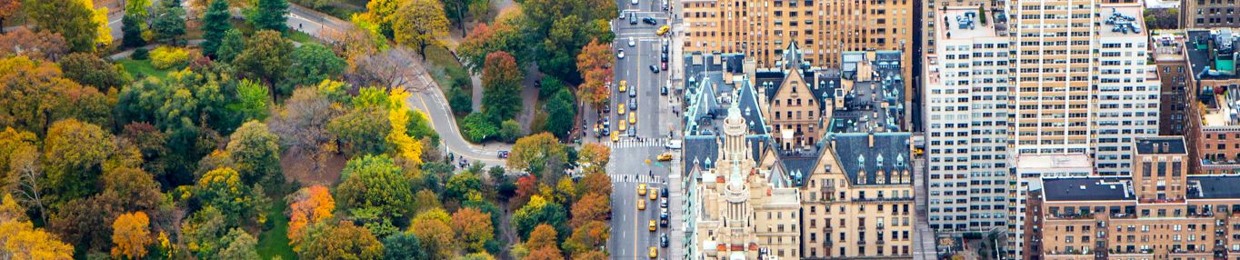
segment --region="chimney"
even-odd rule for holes
[[[1169,144],[1164,144],[1163,147],[1163,153],[1169,153],[1169,147],[1172,146],[1168,143]]]
[[[874,135],[871,131],[868,136],[868,147],[873,149],[875,141],[874,139]]]
[[[1158,153],[1160,150],[1159,143],[1155,142],[1152,145],[1153,149],[1152,150],[1153,152],[1151,153]]]

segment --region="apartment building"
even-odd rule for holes
[[[762,99],[760,104],[773,132],[773,136],[781,151],[792,151],[813,149],[813,145],[820,141],[823,134],[823,117],[829,117],[822,104],[825,97],[820,95],[825,87],[815,79],[820,72],[802,60],[803,53],[793,41],[783,53],[784,57],[772,68],[757,69],[754,73],[754,82]]]
[[[1007,227],[1006,246],[1006,257],[1013,259],[1026,259],[1027,254],[1040,251],[1029,251],[1030,248],[1039,248],[1039,244],[1028,245],[1027,242],[1037,242],[1026,239],[1031,236],[1037,237],[1041,223],[1039,217],[1030,217],[1030,212],[1040,212],[1037,198],[1041,196],[1038,192],[1042,187],[1041,178],[1051,178],[1088,177],[1094,174],[1094,163],[1088,155],[1082,154],[1022,154],[1016,159],[1015,174],[1019,177],[1017,187],[1011,190],[1010,195],[1016,203],[1009,204],[1009,222]]]
[[[683,0],[679,11],[684,20],[684,49],[686,53],[740,53],[753,59],[759,68],[773,68],[784,55],[784,48],[795,42],[804,55],[803,61],[817,67],[834,68],[841,64],[842,53],[853,51],[880,50],[899,50],[903,54],[899,62],[903,64],[912,64],[910,52],[913,48],[913,0],[882,0],[860,1],[825,0]],[[902,66],[902,78],[911,78],[911,66]],[[904,93],[912,92],[911,81],[906,81]]]
[[[1236,90],[1240,90],[1240,79],[1235,66],[1238,55],[1236,50],[1240,42],[1240,34],[1230,29],[1216,29],[1212,30],[1190,29],[1185,32],[1187,36],[1184,52],[1191,72],[1187,78],[1187,88],[1196,93],[1196,104],[1189,109],[1200,116],[1188,116],[1194,123],[1189,123],[1188,138],[1194,161],[1200,162],[1198,171],[1207,174],[1240,172],[1240,111],[1240,96]]]
[[[1187,81],[1190,74],[1185,53],[1185,44],[1186,36],[1182,30],[1157,30],[1152,37],[1151,44],[1153,51],[1152,55],[1161,84],[1160,89],[1159,135],[1185,135],[1188,125],[1193,122],[1190,118],[1191,109],[1196,102],[1196,94],[1194,90],[1188,87]]]
[[[929,222],[931,228],[941,232],[985,231],[1007,227],[1008,182],[1012,179],[1009,174],[1009,122],[1012,111],[1010,104],[1009,61],[1010,41],[1002,15],[989,17],[978,12],[976,7],[955,6],[941,9],[943,20],[936,23],[936,53],[928,56],[924,93],[925,99],[926,147],[929,170],[927,187]]]
[[[1237,0],[1181,0],[1180,21],[1181,28],[1233,28],[1240,27],[1240,5],[1237,5]]]
[[[1183,138],[1176,136],[1138,138],[1133,142],[1136,152],[1133,158],[1134,172],[1130,177],[1042,178],[1042,223],[1040,241],[1041,250],[1036,254],[1029,254],[1037,259],[1220,259],[1240,252],[1240,243],[1230,236],[1240,230],[1240,191],[1240,175],[1190,175],[1188,149]]]

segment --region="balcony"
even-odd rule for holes
[[[877,245],[881,245],[880,246],[885,244],[885,240],[877,240],[876,243]]]
[[[822,229],[823,233],[827,233],[828,234],[832,233],[833,229],[833,227],[829,226],[824,226]]]
[[[875,227],[880,231],[884,230],[885,226],[885,225],[880,223],[880,224],[875,225],[877,226]]]
[[[833,241],[829,239],[822,241],[824,247],[828,247],[828,248],[834,245]]]
[[[863,246],[867,243],[863,240],[859,240],[858,242],[857,240],[857,245],[862,246]]]

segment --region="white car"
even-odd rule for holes
[[[628,42],[628,46],[633,47],[635,47],[637,43],[635,39],[636,38],[630,37]]]
[[[631,4],[633,5],[637,5],[639,4],[638,0],[631,0]]]
[[[623,59],[625,57],[625,53],[623,49],[619,49],[617,53],[617,58],[619,59]]]

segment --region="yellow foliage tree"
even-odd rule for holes
[[[300,190],[291,197],[290,214],[288,233],[290,240],[290,244],[295,245],[303,236],[304,228],[309,224],[317,223],[330,218],[335,208],[335,202],[328,189],[321,185],[314,185]]]
[[[10,195],[6,194],[0,202],[0,259],[72,259],[73,247],[60,241],[56,236],[41,229],[35,229],[32,223],[26,220],[22,209]]]
[[[149,218],[146,213],[140,211],[120,215],[113,224],[113,229],[112,240],[116,244],[112,249],[111,254],[115,257],[123,257],[131,259],[143,258],[148,252],[146,248],[154,242],[154,238],[151,235]]]
[[[402,158],[414,165],[421,165],[422,161],[421,156],[423,152],[423,148],[421,142],[409,136],[407,126],[410,120],[409,110],[405,101],[410,95],[401,88],[395,88],[389,94],[388,103],[390,101],[388,115],[392,128],[386,139],[394,148],[398,157]]]

